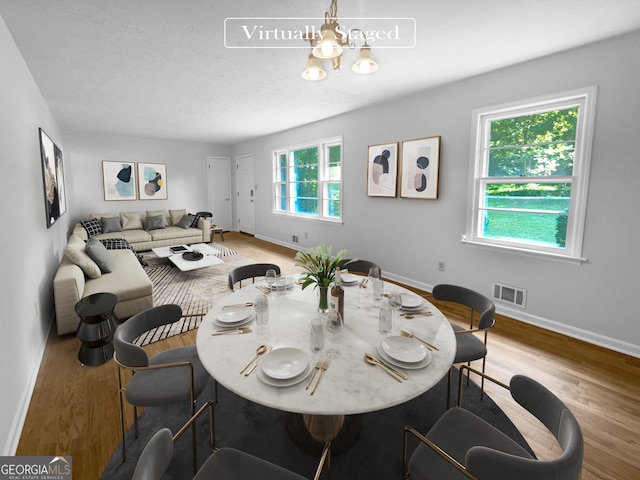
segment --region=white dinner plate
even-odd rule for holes
[[[245,319],[236,322],[230,323],[225,323],[221,322],[215,318],[214,318],[212,322],[215,327],[226,329],[231,328],[235,328],[246,325],[252,322],[255,318],[255,312],[251,312],[249,316]]]
[[[383,352],[389,357],[405,363],[416,363],[422,361],[428,355],[428,350],[424,344],[413,338],[402,336],[390,336],[380,341],[380,346]]]
[[[350,285],[359,283],[364,277],[359,276],[353,274],[345,273],[340,275],[341,282],[345,284],[346,285]]]
[[[240,305],[242,306],[232,306],[225,308],[223,307],[217,314],[216,318],[220,323],[225,324],[234,324],[245,320],[253,313],[253,309],[249,307]]]
[[[410,294],[405,293],[401,294],[402,304],[401,308],[409,309],[421,307],[423,303],[423,299],[415,294]]]
[[[414,363],[407,363],[396,360],[386,355],[380,346],[377,347],[379,356],[383,361],[387,362],[393,366],[400,368],[412,370],[422,369],[429,365],[432,359],[431,352],[427,352],[427,355],[422,361]]]
[[[273,379],[291,379],[301,374],[310,363],[309,359],[309,355],[305,352],[299,349],[291,347],[283,347],[272,350],[260,363],[261,369],[265,374]]]
[[[276,379],[272,378],[264,373],[261,367],[257,368],[257,375],[260,380],[265,383],[271,386],[278,387],[286,387],[290,386],[295,385],[305,380],[309,375],[312,370],[311,364],[307,364],[307,365],[303,372],[296,376],[288,379]]]

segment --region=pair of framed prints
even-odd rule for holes
[[[104,200],[162,200],[167,199],[167,173],[165,164],[123,162],[113,161],[102,161]]]
[[[368,151],[367,196],[396,197],[399,189],[400,197],[422,199],[438,199],[438,191],[439,159],[440,153],[440,136],[403,141],[401,153],[398,142],[369,146]]]

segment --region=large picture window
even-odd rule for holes
[[[502,106],[476,110],[473,115],[474,129],[472,160],[472,192],[465,241],[472,243],[527,252],[580,259],[585,215],[595,100],[595,87],[578,91]]]
[[[342,220],[342,138],[335,138],[294,147],[279,149],[273,152],[274,170],[274,209],[276,213],[338,222]]]

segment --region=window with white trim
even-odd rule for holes
[[[342,220],[342,138],[338,137],[297,146],[279,149],[273,152],[274,190],[274,212],[281,214],[339,222]]]
[[[472,184],[465,242],[529,253],[581,259],[592,136],[595,111],[596,87],[511,104],[474,110],[473,125],[471,179]]]

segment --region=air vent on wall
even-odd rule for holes
[[[521,308],[525,308],[526,302],[526,290],[521,288],[506,285],[493,282],[493,298],[500,301],[512,304]]]

